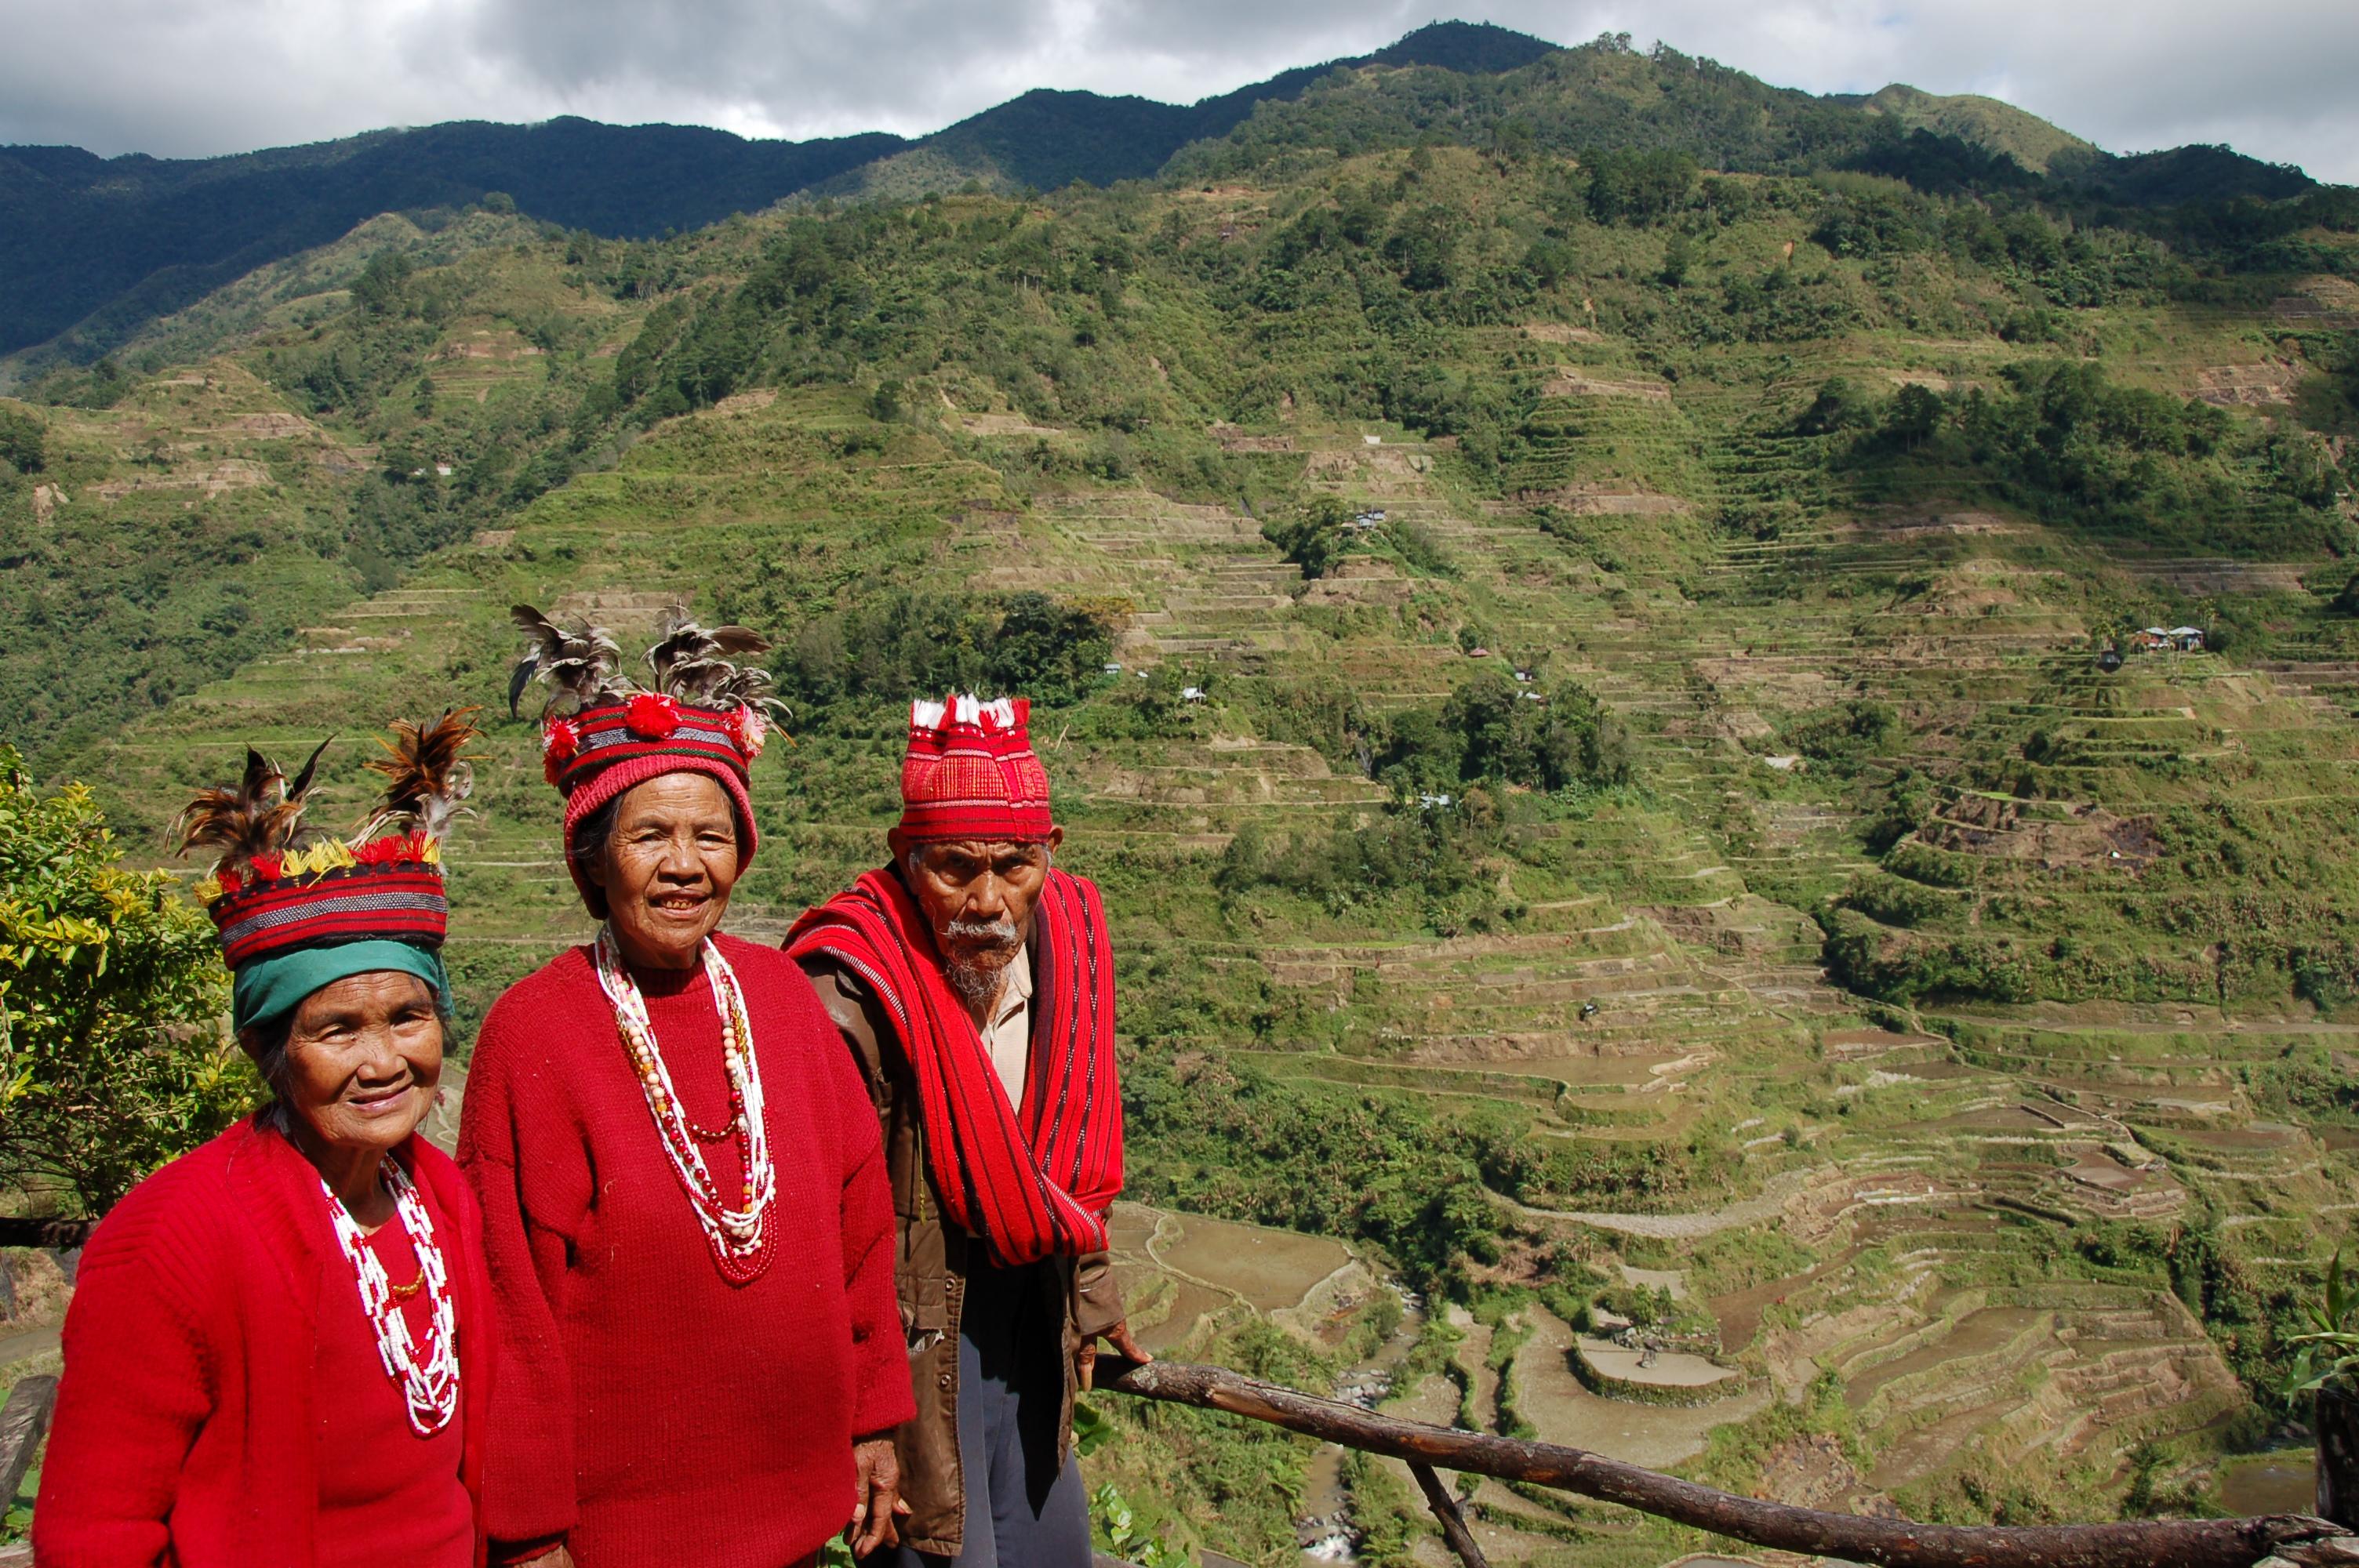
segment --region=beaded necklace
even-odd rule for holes
[[[689,1119],[658,1043],[643,996],[625,966],[610,925],[602,927],[594,949],[595,967],[665,1150],[707,1240],[719,1272],[731,1285],[745,1285],[766,1272],[772,1248],[776,1173],[767,1147],[762,1082],[745,1000],[733,969],[710,938],[701,945],[701,958],[722,1021],[724,1067],[729,1080],[730,1121],[719,1130],[705,1130]],[[734,1139],[745,1177],[739,1206],[732,1208],[723,1197],[698,1145]]]
[[[342,1249],[355,1269],[362,1304],[375,1329],[380,1357],[387,1375],[402,1390],[411,1428],[419,1437],[430,1437],[449,1422],[457,1409],[460,1372],[456,1351],[455,1311],[444,1262],[427,1209],[405,1171],[388,1155],[380,1172],[420,1264],[420,1281],[428,1295],[430,1319],[423,1355],[413,1343],[394,1287],[360,1227],[323,1177],[321,1184]]]

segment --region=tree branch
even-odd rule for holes
[[[1458,1504],[1429,1463],[1412,1461],[1409,1466],[1440,1524],[1445,1540],[1466,1568],[1490,1568],[1487,1560],[1473,1538]]]
[[[1897,1568],[2252,1568],[2273,1556],[2301,1568],[2359,1568],[2359,1540],[2323,1519],[2299,1515],[2205,1520],[2139,1520],[2101,1524],[2015,1528],[1946,1526],[1838,1514],[1739,1497],[1575,1448],[1455,1431],[1386,1416],[1245,1377],[1224,1368],[1160,1360],[1101,1377],[1100,1386],[1139,1396],[1238,1414],[1343,1445],[1410,1462],[1550,1487],[1767,1548]]]

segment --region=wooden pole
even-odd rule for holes
[[[1470,1531],[1458,1503],[1430,1464],[1412,1460],[1409,1466],[1440,1525],[1445,1541],[1467,1568],[1489,1568],[1487,1560]]]
[[[1100,1377],[1101,1388],[1245,1416],[1317,1438],[1409,1462],[1551,1487],[1772,1550],[1902,1568],[2252,1568],[2273,1556],[2299,1568],[2359,1568],[2359,1538],[2321,1519],[2298,1515],[2203,1520],[2136,1520],[2101,1524],[2012,1528],[1934,1525],[1831,1513],[1735,1496],[1576,1448],[1453,1431],[1375,1413],[1211,1367],[1163,1360]]]
[[[2316,1392],[2313,1422],[2317,1438],[2315,1455],[2315,1506],[2318,1515],[2345,1528],[2359,1529],[2359,1399],[2329,1386]]]
[[[12,1505],[47,1427],[55,1401],[58,1380],[54,1376],[39,1375],[18,1379],[0,1411],[0,1511]]]
[[[78,1248],[85,1243],[96,1222],[89,1219],[6,1217],[0,1217],[0,1246],[55,1249]]]

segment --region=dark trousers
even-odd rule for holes
[[[1077,1463],[1070,1454],[1058,1461],[1065,1370],[1061,1309],[1040,1286],[1038,1267],[998,1270],[985,1264],[968,1276],[960,1332],[958,1422],[965,1499],[962,1551],[951,1558],[897,1548],[864,1560],[871,1568],[1092,1568],[1087,1498]]]

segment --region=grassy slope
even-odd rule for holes
[[[2093,145],[2024,111],[1995,99],[1971,94],[1936,95],[1898,82],[1884,88],[1866,101],[1868,109],[1891,117],[1910,129],[1921,127],[1966,141],[2006,155],[2035,172],[2046,172],[2055,155],[2069,149],[2093,152]]]
[[[1987,1480],[2052,1441],[2054,1485],[2010,1505],[2089,1509],[2137,1432],[2183,1429],[2227,1405],[2226,1372],[2134,1235],[2092,1253],[2084,1238],[2168,1201],[2219,1250],[2219,1276],[2181,1284],[2216,1325],[2313,1264],[2343,1226],[2328,1183],[2350,1171],[2307,1130],[2351,1121],[2332,1084],[2349,1026],[2299,997],[2289,967],[2222,962],[2279,904],[2340,887],[2352,636],[2299,582],[2340,586],[2323,557],[2219,563],[2027,511],[1968,456],[1835,462],[1838,438],[1797,436],[1793,419],[1826,378],[1992,386],[2027,348],[1998,336],[2038,280],[1938,256],[1840,259],[1804,239],[1813,194],[1762,185],[1751,216],[1697,228],[1687,285],[1661,283],[1666,231],[1572,224],[1573,271],[1489,314],[1464,302],[1543,228],[1549,169],[1445,151],[1343,163],[1309,182],[1065,197],[1030,211],[978,197],[887,215],[766,221],[587,265],[542,242],[455,262],[462,307],[377,377],[390,390],[431,376],[431,401],[378,394],[367,413],[300,404],[290,355],[385,338],[358,316],[276,328],[198,372],[158,374],[106,414],[50,413],[71,507],[37,524],[29,480],[0,493],[7,527],[98,530],[46,559],[98,592],[99,543],[155,542],[171,514],[267,532],[353,503],[336,451],[488,428],[453,418],[516,397],[561,427],[530,439],[606,454],[371,595],[326,552],[187,572],[190,594],[237,585],[269,614],[235,671],[59,754],[142,838],[250,741],[285,752],[423,703],[498,700],[519,598],[641,632],[673,596],[791,633],[889,584],[1127,600],[1118,660],[1209,688],[1203,706],[1162,708],[1125,676],[1041,725],[1076,866],[1108,888],[1143,1106],[1137,1185],[1251,1217],[1382,1223],[1356,1203],[1396,1113],[1495,1130],[1481,1173],[1514,1210],[1476,1284],[1582,1286],[1585,1264],[1683,1268],[1749,1365],[1785,1379],[1835,1365],[1857,1398],[1808,1418],[1854,1433],[1863,1489],[1898,1488],[1915,1508],[1989,1517]],[[1503,658],[1596,690],[1635,733],[1636,784],[1560,796],[1495,790],[1504,833],[1482,863],[1492,895],[1328,897],[1212,884],[1231,837],[1379,825],[1387,795],[1306,711],[1340,691],[1376,715],[1429,706]],[[563,878],[531,729],[498,717],[454,863],[454,959],[468,1011],[584,928]],[[824,714],[757,772],[767,843],[732,914],[740,932],[767,935],[873,858],[892,810],[893,715]],[[2128,297],[2073,314],[2071,330],[2123,382],[2182,395],[2267,372],[2286,323],[2262,310]],[[1398,189],[1385,226],[1434,205],[1466,216],[1450,310],[1375,287],[1347,254],[1268,265],[1288,226],[1339,189]],[[667,298],[712,329],[664,371],[731,361],[729,322],[753,324],[731,397],[636,433],[533,389],[594,384]],[[1992,943],[2030,980],[2020,1000],[1942,982],[1888,1012],[1826,983],[1816,913],[1846,889],[1851,915],[1958,968]],[[92,507],[90,485],[158,471],[135,457],[269,406],[313,420],[300,462],[253,448],[272,481],[206,500],[158,489]],[[1310,586],[1244,516],[1326,494],[1416,523],[1438,550],[1375,549]],[[2208,604],[2242,620],[2244,647],[2096,676],[2088,633],[2203,614]],[[1699,1209],[1800,1182],[1802,1197],[1712,1241],[1652,1240],[1550,1214]],[[1289,1148],[1201,1141],[1189,1119],[1262,1072],[1299,1127]],[[1771,273],[1838,307],[1767,341],[1703,331]],[[829,234],[844,246],[832,271],[733,318],[735,281]],[[2062,1170],[2142,1141],[2169,1169],[2130,1197],[2092,1196]],[[1765,1416],[1704,1461],[1741,1483],[1784,1441]],[[2212,816],[2257,812],[2225,893]],[[357,740],[332,753],[330,791],[360,796]],[[1389,418],[1440,399],[1455,428],[1439,438]],[[1855,702],[1891,712],[1851,739],[1828,719]],[[1947,1031],[1919,1041],[1851,1033],[1871,1019]],[[1612,1550],[1658,1562],[1679,1542],[1648,1530]],[[1133,260],[1111,283],[1088,259],[1113,235]],[[901,420],[875,419],[877,376],[900,380]],[[671,287],[614,297],[625,264]],[[555,353],[516,350],[558,311]]]

